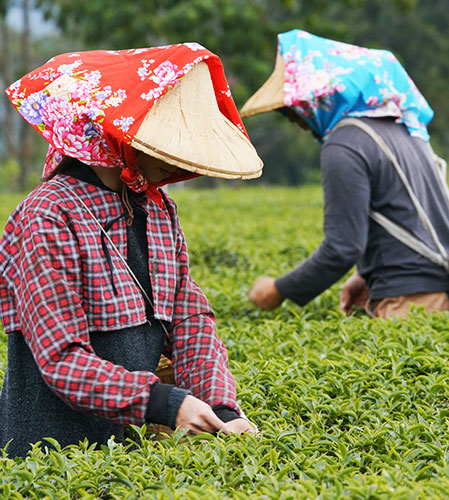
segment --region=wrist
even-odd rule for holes
[[[185,397],[191,392],[179,388],[171,384],[156,383],[151,388],[150,396],[145,417],[146,422],[165,425],[173,429],[175,428],[175,422],[178,411]]]

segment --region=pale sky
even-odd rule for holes
[[[30,27],[32,35],[36,36],[40,36],[47,35],[53,32],[57,29],[53,22],[46,21],[38,10],[32,8],[30,15]],[[19,31],[21,30],[23,24],[22,21],[22,13],[21,8],[13,6],[9,8],[6,19],[8,24],[13,28]]]

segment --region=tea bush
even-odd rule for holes
[[[248,499],[432,499],[449,497],[449,343],[448,314],[427,314],[416,308],[407,319],[371,320],[360,312],[349,318],[338,311],[339,283],[302,309],[286,301],[276,312],[259,312],[245,298],[252,282],[259,274],[281,275],[309,254],[322,240],[321,188],[271,188],[239,187],[215,190],[171,189],[171,194],[177,201],[190,252],[192,272],[215,308],[219,333],[226,343],[243,410],[259,426],[259,436],[186,436],[181,432],[163,441],[152,441],[144,428],[132,428],[134,439],[122,444],[111,441],[99,451],[87,442],[61,449],[53,442],[54,448],[43,450],[36,445],[25,460],[8,458],[5,451],[0,459],[0,498],[117,499],[153,498],[160,499],[223,498]],[[0,336],[0,369],[4,370],[6,362],[5,335]],[[16,202],[4,196],[1,215]]]

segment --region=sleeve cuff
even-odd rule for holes
[[[174,430],[176,427],[176,420],[179,408],[187,395],[191,394],[190,391],[173,386],[169,393],[167,398],[166,409],[166,417],[167,421],[166,425]]]
[[[286,287],[288,290],[288,277],[287,279],[285,275],[281,277],[277,278],[274,283],[276,289],[281,296],[285,298],[289,298],[287,296],[288,294],[285,289]]]
[[[242,418],[236,410],[224,405],[220,405],[215,407],[214,406],[213,410],[217,417],[221,419],[225,423],[238,418]]]
[[[184,399],[191,392],[180,388],[179,388],[171,384],[156,383],[151,388],[150,399],[147,408],[145,418],[146,422],[160,424],[168,426],[174,430],[178,410]]]

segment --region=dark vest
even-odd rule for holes
[[[30,443],[36,443],[46,437],[54,438],[63,446],[75,444],[87,438],[90,443],[105,444],[111,436],[122,438],[124,426],[119,424],[72,409],[49,389],[42,377],[21,332],[8,333],[8,354],[7,367],[0,396],[0,449],[12,440],[7,450],[10,457],[25,456],[30,448]],[[164,334],[161,324],[151,316],[151,310],[147,310],[148,323],[111,332],[91,332],[90,336],[92,347],[98,356],[131,371],[141,370],[155,372],[164,346]],[[151,283],[149,278],[146,227],[146,213],[133,204],[134,210],[133,224],[127,227],[127,262],[147,293],[151,298]],[[93,172],[85,166],[71,168],[63,173],[98,185],[99,179]],[[42,445],[51,446],[43,440]]]

